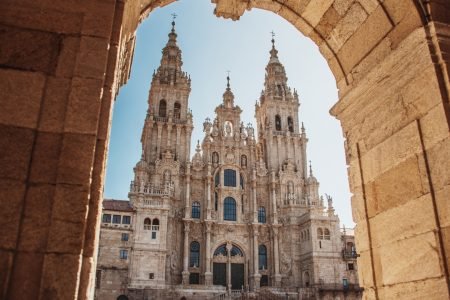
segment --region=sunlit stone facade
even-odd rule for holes
[[[340,230],[339,219],[334,210],[332,197],[319,195],[319,183],[307,161],[307,134],[298,117],[300,103],[298,93],[288,86],[285,70],[279,60],[273,39],[263,89],[256,105],[256,129],[250,124],[244,125],[240,118],[242,110],[236,105],[228,77],[222,103],[216,107],[214,119],[207,118],[203,124],[204,139],[197,144],[194,156],[190,156],[191,136],[193,127],[192,116],[188,108],[191,79],[182,69],[181,51],[176,43],[176,34],[173,27],[168,42],[162,52],[161,64],[154,74],[149,94],[149,107],[142,135],[142,157],[134,169],[135,177],[130,186],[129,202],[104,201],[97,276],[97,299],[164,299],[189,298],[204,299],[239,290],[248,291],[250,296],[268,293],[274,297],[281,292],[303,299],[345,294],[348,299],[359,298],[356,258],[353,236]],[[125,216],[131,215],[130,227],[121,223]],[[130,236],[123,241],[124,229]]]

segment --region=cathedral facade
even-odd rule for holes
[[[256,126],[244,125],[240,118],[242,111],[235,101],[228,77],[221,104],[216,107],[214,119],[206,119],[203,125],[204,139],[199,142],[192,157],[190,152],[193,117],[188,108],[191,79],[182,69],[181,51],[176,42],[174,23],[168,41],[162,52],[161,64],[153,75],[148,101],[149,107],[142,134],[142,157],[134,169],[135,177],[130,186],[129,201],[104,200],[96,288],[96,299],[207,299],[224,294],[231,295],[237,291],[245,291],[256,297],[265,289],[276,295],[281,292],[295,294],[299,300],[340,294],[360,298],[353,236],[342,232],[329,195],[325,199],[319,195],[319,184],[307,159],[307,138],[305,130],[297,115],[300,105],[298,93],[288,86],[286,72],[280,61],[273,39],[263,90],[255,107]]]

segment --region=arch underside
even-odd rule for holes
[[[215,15],[237,20],[247,9],[258,8],[277,13],[316,43],[334,75],[339,89],[339,101],[330,112],[341,121],[345,140],[354,219],[357,224],[356,246],[359,255],[360,277],[367,299],[413,298],[440,299],[449,297],[450,212],[447,201],[450,197],[449,77],[448,64],[450,5],[448,1],[394,0],[320,1],[215,0]],[[32,3],[0,1],[0,16],[4,51],[0,55],[0,90],[4,90],[0,115],[0,171],[2,190],[0,213],[5,225],[0,228],[0,270],[1,299],[55,298],[62,299],[91,299],[93,295],[101,203],[112,106],[119,87],[127,81],[130,71],[137,25],[154,9],[169,4],[173,0],[80,2],[36,0]]]

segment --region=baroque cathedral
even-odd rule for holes
[[[129,201],[104,200],[96,281],[96,299],[240,299],[245,293],[249,299],[320,299],[341,295],[349,299],[360,299],[354,239],[350,232],[342,232],[329,195],[325,199],[319,195],[319,183],[307,161],[307,138],[305,130],[298,117],[300,103],[297,91],[288,87],[286,72],[280,61],[273,38],[269,61],[266,67],[264,88],[255,107],[256,129],[250,124],[244,125],[240,118],[242,110],[236,103],[228,77],[225,91],[212,119],[207,118],[203,124],[204,139],[198,143],[192,157],[190,152],[193,117],[188,107],[192,79],[182,69],[181,51],[176,42],[175,23],[173,22],[168,42],[163,49],[161,62],[152,79],[148,100],[149,106],[142,134],[142,155],[134,170],[135,177],[130,186]]]

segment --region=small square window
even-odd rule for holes
[[[128,251],[126,250],[120,250],[120,259],[127,259],[128,257]]]
[[[354,264],[353,263],[349,263],[348,266],[348,270],[354,270]]]
[[[102,222],[105,223],[111,223],[111,215],[109,214],[103,214],[103,217]]]
[[[149,273],[149,279],[154,279],[154,273]]]
[[[116,224],[120,224],[121,222],[121,215],[113,215],[113,223]]]
[[[128,241],[129,239],[129,234],[127,233],[122,233],[122,235],[121,240],[124,241]]]
[[[156,239],[157,233],[156,232],[152,232],[151,234],[151,238],[154,239]]]
[[[129,216],[123,216],[122,220],[122,224],[130,224],[131,222],[131,217]]]

